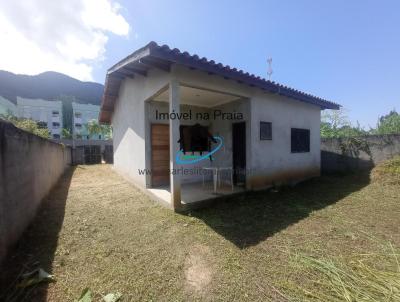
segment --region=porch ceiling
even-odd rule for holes
[[[235,95],[219,92],[203,89],[191,87],[184,86],[180,86],[180,103],[190,105],[210,108],[211,107],[236,100],[241,99],[241,96]],[[160,94],[153,98],[153,100],[163,102],[169,102],[169,90],[167,89]]]

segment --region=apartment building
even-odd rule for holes
[[[85,140],[92,139],[96,140],[101,139],[105,139],[99,134],[93,135],[89,135],[88,130],[86,126],[90,120],[98,120],[100,108],[99,106],[90,104],[83,104],[74,102],[72,103],[73,117],[73,123],[72,125],[73,135],[75,139],[80,139]]]
[[[6,115],[10,114],[16,116],[17,114],[17,106],[12,102],[5,98],[1,96],[0,97],[0,115]]]
[[[32,99],[17,97],[17,115],[18,117],[31,119],[43,123],[43,127],[47,127],[50,132],[52,138],[57,139],[61,138],[62,128],[63,128],[62,119],[62,101],[49,101],[41,99]]]
[[[17,104],[15,104],[9,100],[1,96],[0,97],[0,115],[4,115],[11,114],[20,118],[27,118],[42,123],[43,127],[47,127],[53,139],[58,139],[62,138],[63,119],[62,105],[62,101],[51,101],[40,99],[33,99],[17,97]],[[75,139],[89,140],[87,139],[98,140],[104,139],[103,135],[98,134],[94,135],[89,135],[87,127],[87,123],[91,120],[98,120],[100,106],[96,105],[73,102],[72,105],[72,134]]]

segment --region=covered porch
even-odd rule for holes
[[[245,187],[240,185],[238,186],[233,186],[233,190],[229,185],[224,185],[218,188],[215,194],[213,183],[211,182],[206,182],[203,186],[203,183],[199,182],[193,183],[187,183],[181,184],[181,204],[182,208],[190,208],[200,206],[204,203],[207,203],[230,195],[243,193],[245,191]],[[161,186],[147,189],[151,196],[164,203],[170,203],[171,199],[171,193],[170,186]]]
[[[246,156],[251,150],[246,150],[249,145],[246,141],[250,136],[245,134],[250,129],[249,116],[249,103],[245,97],[227,92],[188,85],[173,78],[169,84],[146,101],[145,107],[146,115],[146,166],[151,172],[146,177],[146,187],[148,192],[152,197],[170,205],[176,210],[199,205],[206,202],[226,196],[243,192],[246,188]],[[209,139],[209,146],[207,150],[191,149],[182,143],[184,128],[193,126],[205,129],[210,136],[219,140]]]

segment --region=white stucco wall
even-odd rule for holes
[[[194,111],[221,109],[226,112],[242,112],[246,123],[246,161],[248,172],[246,183],[247,189],[257,189],[276,183],[300,180],[313,176],[319,175],[320,165],[320,107],[270,93],[214,75],[177,66],[173,69],[174,75],[180,83],[194,87],[220,91],[242,96],[244,99],[210,108],[190,107]],[[116,170],[130,178],[143,187],[149,186],[152,177],[138,174],[138,169],[151,168],[151,150],[150,127],[151,123],[167,123],[168,121],[154,121],[156,107],[164,112],[168,112],[168,103],[150,102],[149,98],[169,83],[172,74],[157,70],[150,70],[147,77],[137,76],[133,79],[125,79],[121,86],[112,121],[114,132],[114,166]],[[220,166],[232,166],[232,123],[238,121],[215,121],[211,120],[208,125],[212,134],[223,136],[225,141],[224,147],[215,155],[215,162],[203,161],[194,165],[198,167],[211,165]],[[310,153],[291,153],[291,128],[301,128],[310,129]],[[260,141],[259,129],[260,121],[272,122],[272,141]],[[182,176],[182,183],[194,181],[201,181],[202,177]],[[189,107],[182,105],[181,112],[187,111]],[[191,124],[184,120],[181,124]],[[189,164],[184,168],[190,168]]]
[[[251,161],[249,166],[250,170],[250,184],[251,188],[265,187],[274,183],[288,182],[305,179],[306,178],[319,175],[320,171],[320,108],[316,106],[284,97],[260,92],[251,99]],[[310,130],[310,152],[302,153],[291,153],[291,128],[302,128]],[[272,140],[260,140],[260,121],[272,122]]]
[[[264,188],[275,183],[293,182],[315,176],[320,175],[320,107],[309,104],[292,99],[267,92],[231,80],[227,80],[217,75],[210,75],[204,72],[189,69],[182,67],[176,67],[176,74],[182,83],[191,86],[204,88],[239,95],[246,98],[240,108],[235,102],[223,105],[226,111],[239,110],[244,114],[246,123],[246,162],[248,173],[246,180],[246,186],[250,189]],[[212,132],[220,132],[226,138],[225,145],[225,153],[217,154],[215,164],[223,166],[232,165],[231,151],[232,147],[231,137],[232,123],[228,121],[221,124],[215,123],[211,126]],[[291,128],[301,128],[310,129],[310,153],[291,153]],[[260,121],[272,122],[273,139],[269,141],[260,141],[259,126]]]
[[[138,169],[145,169],[149,158],[146,158],[146,147],[145,138],[146,134],[145,111],[145,101],[151,96],[168,84],[170,74],[156,70],[150,70],[147,77],[137,75],[134,79],[127,78],[122,82],[119,93],[119,97],[116,103],[112,119],[113,131],[114,167],[117,171],[133,180],[137,184],[144,187],[146,186],[146,176],[138,174]]]

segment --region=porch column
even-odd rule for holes
[[[177,119],[170,119],[169,124],[169,133],[170,155],[170,181],[171,203],[174,210],[180,209],[181,205],[181,175],[178,173],[174,174],[172,171],[178,171],[178,165],[175,160],[176,156],[179,151],[179,144],[178,142],[180,135],[179,127],[181,122]],[[178,81],[176,79],[172,79],[169,84],[169,113],[175,112],[177,115],[180,111],[180,89]]]

